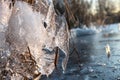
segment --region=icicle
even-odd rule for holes
[[[59,27],[56,37],[56,46],[58,46],[65,54],[65,58],[63,60],[62,64],[63,72],[65,72],[65,71],[69,57],[69,33],[68,26],[66,22],[66,20],[64,16],[59,16],[59,20],[61,21],[58,21]],[[60,24],[60,22],[61,22],[61,23]]]
[[[54,47],[58,46],[65,54],[65,58],[63,60],[62,65],[63,71],[65,71],[67,63],[69,56],[69,32],[67,23],[65,17],[63,16],[56,15],[54,9],[53,4],[51,3],[48,10],[47,16],[45,20],[47,24],[47,28],[46,29],[47,31],[50,39],[48,39],[50,40],[48,41],[52,43],[48,43],[46,41],[46,46],[47,48],[51,47],[55,48]],[[51,41],[50,41],[53,37],[55,39]]]

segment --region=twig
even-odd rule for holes
[[[56,69],[57,67],[57,65],[59,56],[58,52],[59,54],[59,49],[60,48],[56,47],[55,54],[55,59],[54,64]]]

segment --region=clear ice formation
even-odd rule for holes
[[[7,64],[9,65],[5,66],[10,70],[16,73],[21,76],[21,74],[24,76],[33,78],[32,71],[30,74],[29,71],[23,72],[21,71],[28,68],[32,69],[32,68],[24,63],[22,59],[24,58],[24,60],[29,59],[31,60],[32,58],[32,62],[35,63],[35,69],[34,67],[33,72],[37,70],[41,75],[45,75],[49,76],[53,71],[55,69],[55,65],[56,47],[57,47],[62,50],[65,54],[65,58],[63,59],[62,64],[63,71],[65,71],[67,63],[69,56],[69,33],[66,20],[64,16],[60,15],[57,15],[54,10],[54,6],[51,0],[49,5],[46,6],[48,7],[47,11],[41,11],[47,8],[43,5],[39,6],[40,8],[39,12],[36,11],[32,9],[32,5],[31,7],[28,3],[20,1],[16,1],[13,8],[12,6],[10,9],[10,2],[9,0],[7,1],[1,1],[0,4],[0,30],[4,30],[1,28],[5,28],[4,38],[5,43],[7,43],[10,54],[9,53],[9,58]],[[37,4],[45,4],[44,2],[38,1]],[[13,77],[12,75],[12,78],[15,78],[15,76]],[[1,33],[0,31],[0,35],[1,37]]]

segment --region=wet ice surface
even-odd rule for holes
[[[119,73],[120,67],[120,37],[120,33],[116,34],[113,34],[106,37],[101,33],[99,33],[99,34],[83,36],[75,38],[74,37],[74,42],[77,50],[79,53],[79,57],[75,52],[71,54],[70,55],[69,61],[67,67],[66,73],[64,75],[61,70],[61,69],[56,70],[47,78],[44,76],[43,75],[41,80],[120,80],[120,71]],[[108,59],[106,54],[105,52],[105,48],[106,44],[109,44],[111,49],[111,55],[109,59]],[[59,65],[58,67],[60,67]],[[71,50],[72,52],[72,49]]]

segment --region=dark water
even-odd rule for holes
[[[100,33],[98,34],[92,35],[80,36],[76,38],[74,38],[74,47],[76,48],[76,52],[75,49],[73,52],[73,48],[72,45],[70,46],[71,50],[71,52],[66,72],[63,75],[62,70],[61,66],[61,58],[59,60],[58,70],[57,68],[48,78],[46,76],[42,76],[41,80],[120,80],[120,35],[119,33],[111,34],[107,35],[107,36]],[[105,49],[106,44],[109,44],[111,49],[111,54],[109,59],[108,59],[106,54]],[[62,55],[61,55],[59,56],[62,57],[64,56]],[[60,53],[62,54],[62,52]]]

